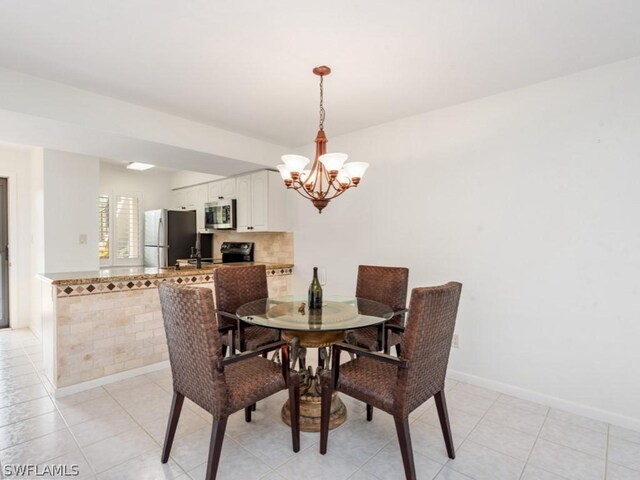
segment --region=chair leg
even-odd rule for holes
[[[177,426],[184,400],[184,395],[175,391],[174,391],[170,413],[166,433],[164,445],[161,458],[163,464],[167,462],[169,457]]]
[[[417,479],[412,448],[409,425],[408,418],[400,419],[394,419],[402,457],[406,480],[415,480]]]
[[[395,348],[397,357],[401,357],[401,347],[400,343],[399,343],[395,345]]]
[[[300,408],[299,404],[300,400],[299,377],[296,373],[289,377],[289,405],[291,426],[292,438],[292,446],[294,452],[299,452],[300,448]]]
[[[221,350],[221,354],[222,358],[226,357],[227,349],[227,345],[223,344],[222,343]]]
[[[373,406],[369,404],[367,404],[366,407],[366,418],[368,422],[372,421],[373,415]]]
[[[327,450],[330,416],[332,394],[331,379],[323,379],[321,393],[321,414],[320,437],[320,453],[324,455]]]
[[[222,418],[213,422],[208,459],[207,469],[205,479],[208,480],[215,480],[219,464],[222,446],[227,422],[227,418]]]
[[[257,409],[257,404],[255,403],[251,406],[252,410],[252,411],[256,411]]]
[[[449,458],[454,459],[455,457],[455,452],[450,425],[444,390],[443,390],[433,395],[438,413],[440,423],[443,434],[446,447]]]
[[[253,406],[251,404],[250,406],[244,408],[245,414],[245,421],[248,423],[250,423],[252,419],[251,417],[252,417]]]

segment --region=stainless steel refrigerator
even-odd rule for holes
[[[176,211],[163,209],[159,210],[146,211],[144,221],[144,267],[161,267],[174,265],[178,259],[185,259],[190,257],[191,249],[196,243],[196,211]]]

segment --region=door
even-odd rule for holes
[[[251,175],[237,177],[237,231],[248,231],[251,224]]]
[[[162,218],[162,210],[153,210],[144,212],[144,246],[157,246],[162,244],[160,227]]]
[[[174,265],[178,259],[188,259],[190,255],[192,247],[195,247],[196,241],[196,210],[191,210],[187,211],[168,211],[168,226],[167,230],[168,238],[168,265]]]
[[[168,265],[167,255],[168,247],[154,247],[144,246],[144,267],[162,267]]]
[[[9,261],[8,228],[8,203],[7,184],[8,182],[6,178],[0,178],[0,328],[5,328],[9,327]]]
[[[263,171],[251,174],[251,203],[252,209],[251,222],[252,230],[257,231],[267,231],[267,218],[268,198],[267,171]]]
[[[202,185],[197,187],[196,204],[196,209],[197,215],[196,219],[197,229],[199,231],[205,228],[205,218],[204,207],[208,200],[208,189],[207,185]]]

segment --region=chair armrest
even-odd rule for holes
[[[221,327],[218,328],[218,332],[222,334],[228,333],[228,332],[236,329],[238,327],[235,325],[229,325]]]
[[[388,330],[392,331],[396,333],[402,333],[405,331],[405,327],[403,326],[391,324],[388,324],[384,327]]]
[[[340,372],[340,354],[342,350],[348,351],[357,355],[366,357],[397,366],[399,368],[406,368],[408,365],[408,361],[400,358],[389,355],[384,353],[372,352],[366,349],[342,342],[340,343],[333,344],[332,349],[332,359],[331,378],[330,382],[333,389],[337,388],[337,385]]]
[[[283,341],[278,341],[263,346],[255,350],[247,351],[243,352],[239,354],[227,357],[223,359],[222,364],[224,366],[230,365],[234,363],[258,356],[262,355],[262,354],[279,348],[283,346],[283,345],[288,346],[287,342]]]
[[[393,316],[394,316],[407,313],[409,310],[406,308],[405,308],[393,312]]]
[[[343,343],[338,343],[333,345],[334,353],[338,355],[334,356],[336,363],[340,360],[338,357],[341,350],[344,350],[356,354],[356,355],[371,358],[386,363],[392,364],[405,369],[408,363],[407,360],[378,352],[373,352],[363,348]]]
[[[237,315],[233,314],[220,310],[216,309],[214,312],[219,315],[234,320],[232,321],[237,321],[238,319]]]
[[[245,347],[244,340],[244,328],[245,322],[242,321],[236,314],[232,314],[221,310],[216,309],[215,312],[216,314],[234,321],[235,325],[231,330],[235,330],[237,335],[237,339],[239,346],[240,350],[243,351]],[[232,343],[230,347],[232,355],[236,354],[235,353],[235,338],[232,338]],[[233,337],[233,331],[231,333]]]

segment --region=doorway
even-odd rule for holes
[[[0,178],[0,328],[8,328],[10,323],[9,312],[9,248],[8,241],[9,237],[8,232],[8,178]]]

